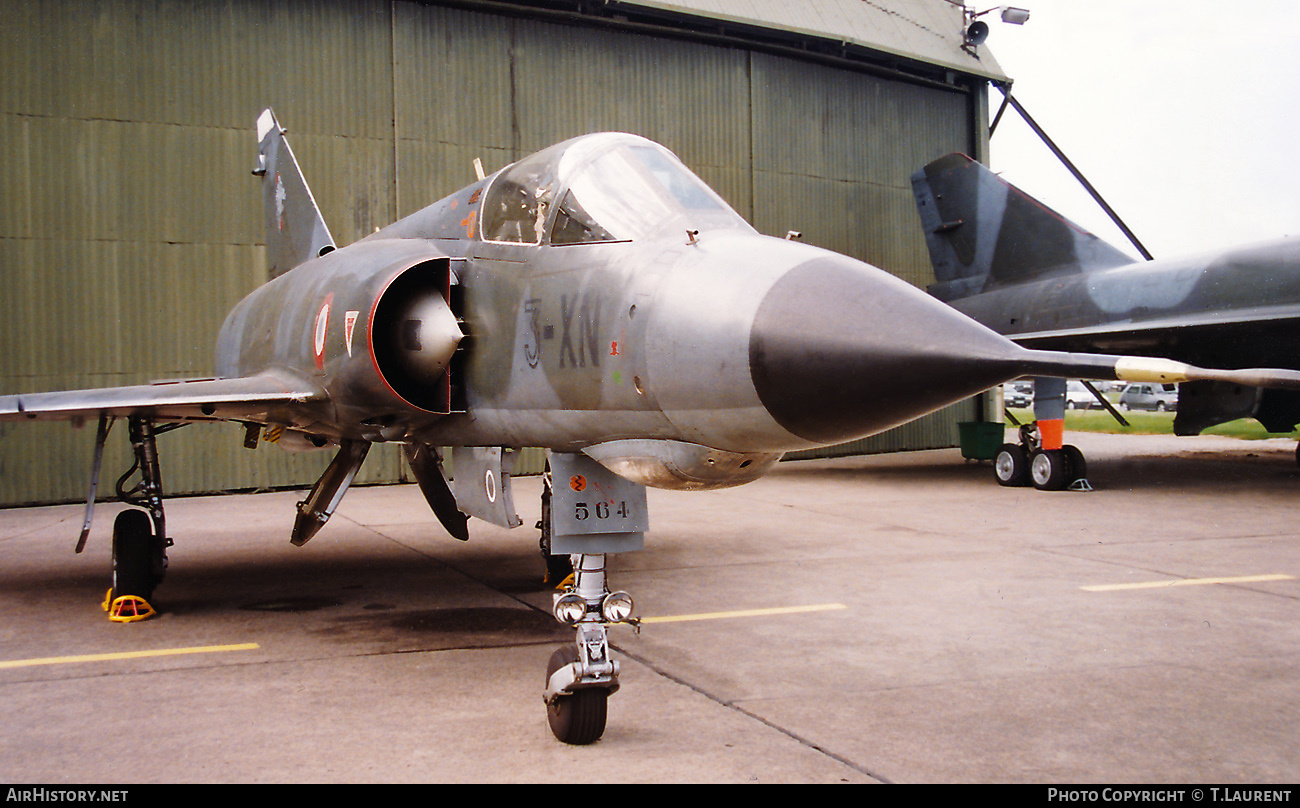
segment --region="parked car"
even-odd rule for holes
[[[1020,382],[1008,382],[1003,385],[1004,405],[1008,407],[1026,408],[1032,406],[1033,396],[1032,382],[1022,381]]]
[[[1125,410],[1136,409],[1161,412],[1176,410],[1178,401],[1178,390],[1176,385],[1170,384],[1134,383],[1128,385],[1121,394],[1119,400],[1120,407]]]
[[[1094,393],[1089,390],[1080,381],[1071,381],[1067,383],[1065,409],[1104,409],[1104,405],[1100,402]]]

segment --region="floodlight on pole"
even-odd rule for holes
[[[973,53],[973,48],[983,43],[988,37],[990,31],[989,26],[978,18],[996,11],[1000,13],[1001,20],[1006,23],[1018,25],[1023,25],[1030,18],[1030,10],[1009,6],[1001,6],[990,8],[984,11],[975,11],[963,5],[965,19],[967,26],[964,34],[962,47]]]
[[[1008,6],[1000,6],[1001,16],[1001,20],[1006,23],[1021,25],[1028,21],[1030,14],[1030,10]]]

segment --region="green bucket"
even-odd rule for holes
[[[996,422],[958,422],[960,445],[963,458],[970,460],[991,460],[995,458],[1001,446],[1004,442],[1005,424]]]

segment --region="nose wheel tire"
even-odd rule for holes
[[[562,742],[573,745],[585,745],[593,743],[601,737],[606,726],[608,690],[604,688],[590,687],[573,690],[570,694],[560,696],[547,704],[548,723],[555,737]],[[566,646],[556,650],[550,659],[547,669],[547,681],[560,668],[578,661],[578,652],[576,646]]]

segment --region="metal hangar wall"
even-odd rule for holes
[[[346,244],[471,182],[475,156],[490,171],[556,141],[595,130],[641,133],[670,147],[765,234],[801,230],[805,241],[856,256],[923,286],[930,271],[907,180],[914,169],[947,151],[986,152],[986,81],[1003,76],[989,56],[961,50],[962,10],[943,0],[780,2],[390,2],[386,0],[108,0],[50,3],[0,0],[0,281],[0,391],[8,394],[211,375],[214,337],[228,309],[266,278],[253,126],[257,113],[271,105],[284,125],[336,240]],[[164,485],[170,494],[310,485],[329,460],[328,453],[291,454],[271,447],[244,450],[240,426],[194,425],[161,437]],[[32,423],[0,425],[0,505],[75,501],[84,497],[95,429]],[[955,422],[973,417],[970,402],[839,452],[955,445]],[[397,481],[406,475],[397,447],[376,447],[358,481]],[[103,493],[130,462],[125,441],[113,439],[105,455]],[[540,453],[526,450],[524,468],[540,465]]]

